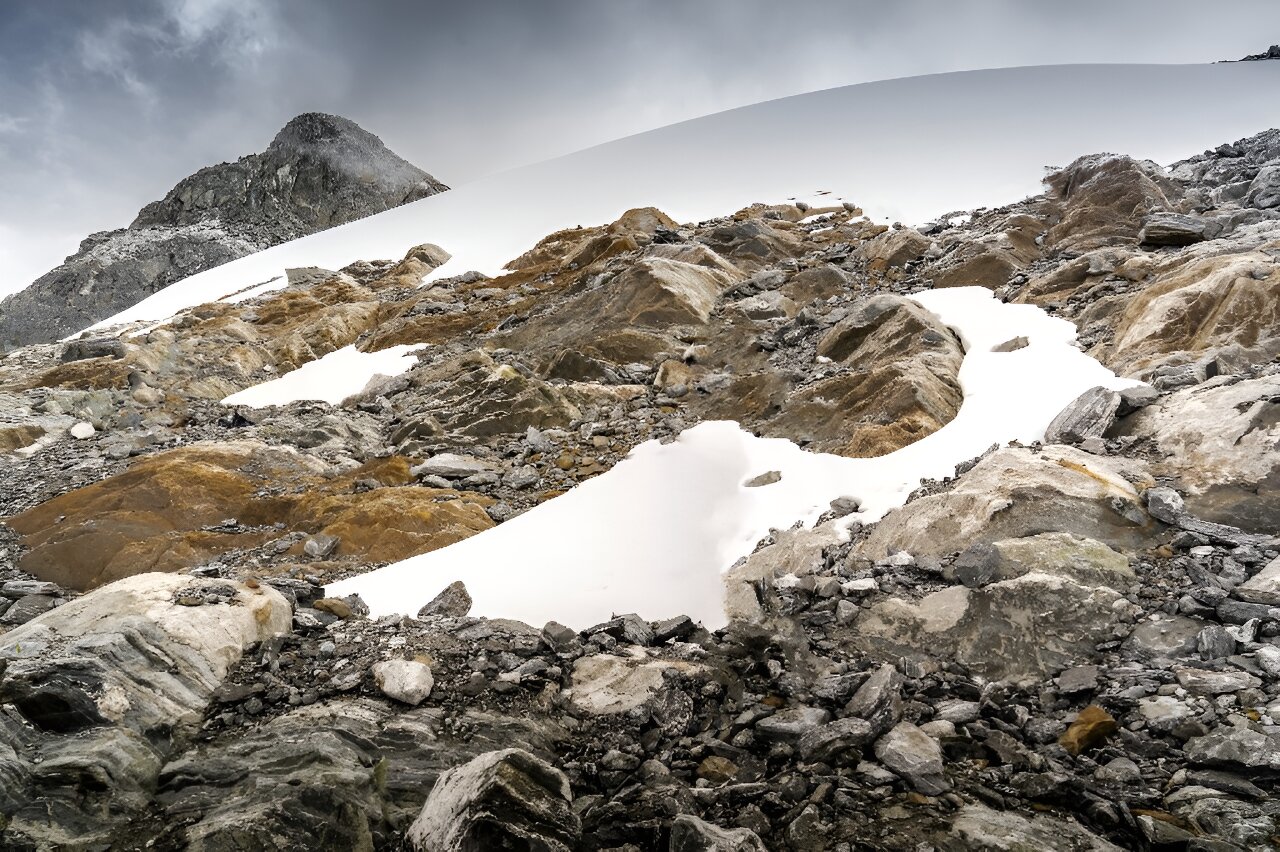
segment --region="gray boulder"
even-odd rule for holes
[[[572,796],[567,777],[549,764],[523,749],[510,748],[482,755],[441,775],[406,835],[412,848],[426,852],[470,852],[485,849],[527,849],[548,852],[572,852],[581,832],[581,821],[571,806]]]
[[[917,791],[926,795],[940,795],[951,788],[943,774],[942,753],[936,741],[926,733],[912,723],[904,721],[899,723],[875,743],[875,754],[882,764],[905,780]]]
[[[220,580],[218,602],[192,607],[176,602],[190,592],[191,576],[148,573],[118,581],[52,610],[0,637],[0,661],[7,663],[0,689],[0,701],[13,708],[5,723],[21,722],[25,747],[8,762],[8,770],[31,781],[11,788],[9,840],[25,836],[37,845],[80,848],[104,841],[116,824],[145,809],[164,759],[196,729],[212,696],[246,648],[289,630],[291,609],[281,594],[265,585],[255,588]]]
[[[1095,387],[1082,394],[1059,413],[1046,429],[1045,443],[1058,444],[1077,444],[1090,437],[1101,437],[1110,427],[1114,421],[1121,403],[1121,394],[1102,387]]]
[[[466,616],[471,608],[473,601],[463,582],[459,580],[452,583],[439,593],[436,597],[419,609],[417,616],[422,617],[438,616],[459,618]]]
[[[668,848],[669,852],[767,852],[767,848],[757,835],[749,829],[741,828],[727,830],[688,814],[683,814],[676,817],[672,824],[669,844]]]
[[[1148,216],[1139,235],[1139,243],[1145,246],[1187,246],[1208,239],[1209,223],[1198,217],[1175,213],[1161,212]]]

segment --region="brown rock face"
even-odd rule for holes
[[[1164,175],[1163,170],[1155,163],[1109,154],[1098,154],[1079,158],[1064,169],[1050,176],[1046,181],[1059,207],[1059,219],[1047,233],[1046,243],[1057,248],[1084,252],[1104,246],[1135,243],[1147,214],[1154,210],[1179,211],[1182,200],[1182,190]]]
[[[1114,343],[1097,352],[1105,364],[1123,374],[1142,374],[1163,363],[1191,362],[1202,356],[1221,355],[1235,365],[1266,362],[1280,355],[1280,267],[1263,251],[1248,251],[1229,257],[1216,256],[1205,249],[1204,254],[1174,259],[1152,270],[1151,283],[1125,304],[1115,320]]]
[[[818,341],[817,352],[849,369],[788,396],[781,413],[765,425],[765,432],[810,442],[809,448],[855,457],[878,456],[905,446],[938,430],[955,416],[963,399],[956,377],[964,354],[953,333],[913,301],[884,293],[865,300]]]
[[[388,486],[402,485],[410,480],[407,461],[398,457],[373,463],[343,477],[325,477],[326,467],[309,457],[290,450],[243,442],[181,448],[140,460],[122,474],[54,498],[8,521],[29,549],[20,564],[31,574],[79,590],[91,589],[120,578],[150,571],[173,571],[197,565],[229,550],[258,547],[291,531],[332,535],[341,539],[335,556],[370,561],[392,561],[449,544],[492,526],[480,498],[446,490],[392,486],[357,494],[351,491],[356,479],[374,479]]]

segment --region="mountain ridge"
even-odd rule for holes
[[[449,187],[387,149],[378,137],[346,118],[320,113],[303,113],[287,122],[264,151],[203,168],[177,183],[163,198],[146,204],[126,228],[90,234],[63,263],[0,303],[0,347],[53,340],[117,312],[172,282],[275,245],[444,191]]]

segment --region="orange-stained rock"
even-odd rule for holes
[[[1077,718],[1059,738],[1059,743],[1069,754],[1076,755],[1100,745],[1109,737],[1118,731],[1118,723],[1107,711],[1096,705],[1089,705],[1080,712]]]
[[[376,562],[397,560],[449,544],[493,525],[484,508],[489,498],[446,490],[403,486],[412,479],[405,458],[379,459],[341,476],[329,476],[326,465],[293,450],[250,442],[188,446],[140,459],[123,473],[54,498],[8,521],[28,549],[21,561],[24,571],[82,591],[145,571],[173,571],[201,564],[229,550],[259,547],[292,531],[335,535],[341,539],[336,558]],[[353,484],[362,479],[375,479],[386,487],[355,493]]]

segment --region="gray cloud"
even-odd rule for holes
[[[884,78],[986,67],[1065,62],[1201,62],[1253,53],[1280,39],[1280,7],[1270,0],[1216,4],[1212,15],[1183,0],[1050,4],[995,0],[964,3],[735,0],[514,0],[483,2],[298,0],[10,0],[0,11],[0,280],[0,294],[20,287],[59,261],[90,231],[123,226],[138,208],[199,167],[262,149],[287,118],[310,109],[344,114],[379,135],[397,152],[451,184],[697,115],[809,90]],[[803,156],[804,137],[823,128],[778,127],[778,140]],[[1177,93],[1154,92],[1134,97],[1167,97],[1175,110]],[[1078,111],[1087,122],[1087,105],[1063,104]]]

